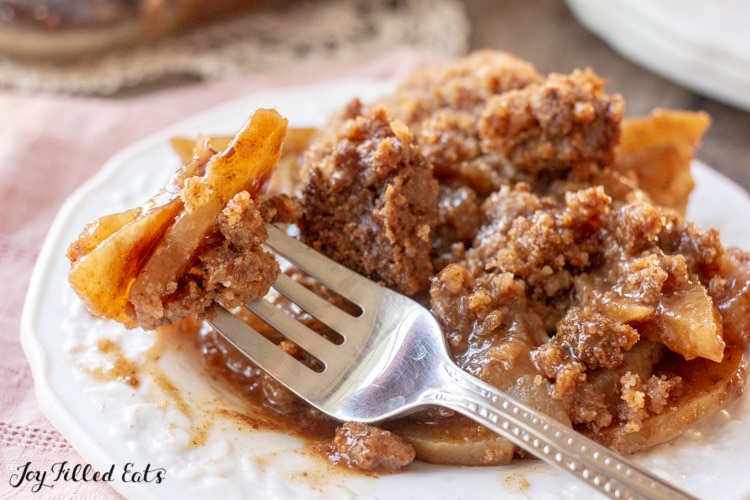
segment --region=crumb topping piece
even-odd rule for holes
[[[301,189],[302,217],[300,221],[302,237],[308,244],[337,261],[371,278],[408,295],[412,295],[427,287],[432,276],[430,231],[438,219],[438,185],[432,175],[432,166],[427,162],[414,144],[412,135],[402,123],[392,120],[382,106],[344,121],[335,135],[311,151],[307,159],[307,177]]]

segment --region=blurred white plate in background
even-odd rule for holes
[[[750,15],[750,0],[566,0],[571,11],[584,26],[604,40],[623,55],[659,74],[703,95],[746,110],[750,110]]]

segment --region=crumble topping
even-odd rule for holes
[[[432,168],[413,143],[413,136],[404,125],[390,119],[384,107],[377,107],[346,120],[331,140],[312,148],[307,158],[307,178],[302,186],[300,202],[302,209],[300,224],[303,241],[342,264],[409,296],[427,287],[432,276],[430,230],[438,218],[438,185],[432,176]]]

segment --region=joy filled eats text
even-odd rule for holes
[[[149,464],[142,466],[129,462],[120,467],[113,464],[107,471],[97,471],[89,464],[71,463],[67,461],[57,462],[47,469],[37,469],[31,461],[18,466],[9,478],[9,485],[14,488],[30,488],[30,491],[35,493],[54,488],[57,483],[66,482],[110,482],[119,480],[125,483],[145,483],[160,484],[166,479],[166,470],[162,468],[157,468]]]

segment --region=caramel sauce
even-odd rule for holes
[[[259,368],[213,331],[197,329],[187,333],[193,336],[203,355],[203,368],[206,375],[219,387],[240,397],[242,406],[234,410],[221,410],[223,415],[230,416],[251,428],[279,432],[302,439],[314,448],[319,448],[332,439],[336,428],[339,424],[313,408],[269,377]]]
[[[188,448],[198,448],[205,445],[213,430],[236,431],[260,431],[273,432],[296,437],[303,443],[302,453],[320,458],[322,463],[330,464],[328,445],[332,440],[338,423],[318,412],[265,376],[263,372],[213,332],[202,329],[200,323],[186,320],[154,331],[154,343],[138,360],[130,358],[118,341],[112,338],[102,338],[97,341],[95,349],[104,359],[100,365],[91,367],[79,366],[81,370],[100,382],[118,382],[134,388],[148,391],[147,399],[161,409],[171,407],[185,416],[190,423]],[[177,380],[166,359],[177,360],[181,366],[186,364],[196,371],[194,376],[210,387],[210,392],[194,394],[189,381]]]
[[[100,366],[84,369],[96,379],[103,382],[118,381],[123,383],[132,387],[138,387],[142,384],[139,375],[139,365],[126,357],[121,348],[115,341],[106,338],[98,340],[97,349],[100,353],[107,355],[111,361],[111,365],[107,366]]]

